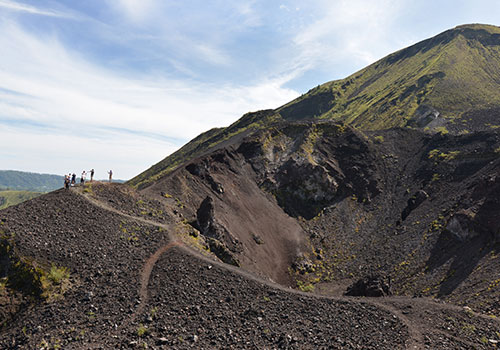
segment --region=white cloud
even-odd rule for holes
[[[210,63],[218,65],[227,65],[231,60],[229,56],[222,51],[210,46],[206,44],[201,44],[196,46],[195,45],[196,50],[200,56],[199,58]]]
[[[0,0],[0,7],[13,11],[23,12],[31,14],[46,16],[55,17],[68,18],[73,17],[68,14],[52,10],[47,10],[24,4],[8,0]]]
[[[370,0],[350,0],[328,1],[320,1],[314,12],[314,19],[308,23],[295,35],[294,40],[299,54],[295,60],[295,64],[305,70],[320,66],[326,67],[349,61],[358,63],[359,68],[390,52],[390,46],[384,44],[392,34],[390,29],[392,22],[396,20],[398,13],[403,5],[402,1],[388,0],[383,0],[375,2]]]
[[[129,19],[134,22],[138,23],[143,22],[147,20],[153,15],[158,13],[158,7],[160,3],[156,0],[112,0],[108,1],[110,5],[123,14]]]
[[[234,2],[233,7],[234,5],[239,16],[244,19],[240,23],[247,27],[260,27],[263,23],[261,16],[258,11],[255,10],[255,6],[256,0],[249,0],[243,1]]]
[[[96,178],[102,179],[106,177],[106,171],[113,169],[115,178],[128,179],[136,175],[138,169],[144,170],[164,157],[166,153],[176,150],[174,145],[149,138],[141,137],[131,138],[118,134],[103,138],[89,138],[76,135],[70,135],[58,130],[44,130],[43,133],[24,128],[8,127],[2,126],[0,141],[0,155],[3,169],[9,169],[45,173],[50,173],[63,175],[69,172],[80,174],[82,170],[89,170],[93,167],[96,171]]]
[[[281,77],[250,86],[230,84],[220,86],[190,81],[186,82],[152,76],[128,77],[92,64],[80,55],[65,48],[55,37],[34,37],[13,23],[3,22],[0,26],[0,47],[4,48],[0,66],[0,130],[1,148],[18,143],[27,146],[11,149],[17,156],[1,163],[3,168],[29,169],[51,173],[53,168],[60,172],[60,160],[64,160],[74,168],[77,162],[98,168],[90,163],[100,160],[101,164],[115,164],[115,168],[121,167],[122,177],[130,177],[144,170],[153,163],[162,159],[182,143],[215,126],[227,126],[249,110],[277,107],[297,96],[297,92],[281,87],[289,78]],[[48,129],[37,129],[36,125],[48,126]],[[66,148],[76,150],[71,153]]]

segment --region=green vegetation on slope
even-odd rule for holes
[[[0,270],[1,279],[0,280],[0,296],[7,295],[19,292],[31,299],[35,299],[42,298],[46,300],[51,301],[61,298],[70,286],[70,272],[68,268],[64,267],[59,267],[54,264],[49,265],[38,262],[30,258],[20,256],[12,240],[13,235],[0,230],[0,255],[3,260]]]
[[[34,198],[44,194],[39,192],[21,191],[12,191],[8,190],[6,191],[0,191],[0,210],[23,202]]]
[[[492,26],[478,25],[469,25],[455,28],[390,55],[345,79],[326,83],[311,90],[306,94],[277,110],[285,119],[292,120],[315,117],[332,119],[342,121],[360,128],[374,130],[405,126],[420,106],[428,106],[438,111],[441,117],[455,119],[467,111],[485,109],[500,105],[500,28]]]
[[[62,187],[64,179],[63,176],[16,171],[8,170],[0,170],[0,189],[19,190],[41,192],[48,192]]]

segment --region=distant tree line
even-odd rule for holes
[[[64,180],[63,176],[47,174],[42,174],[9,170],[0,170],[0,190],[19,190],[41,192],[49,192],[61,188]]]

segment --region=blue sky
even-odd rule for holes
[[[227,126],[248,111],[278,107],[321,83],[345,77],[390,53],[460,24],[481,23],[500,25],[500,2],[496,0],[455,1],[399,0],[320,0],[314,1],[230,0],[100,0],[72,1],[40,0],[34,1],[0,0],[0,168],[61,174],[95,168],[97,177],[105,178],[107,170],[112,169],[117,178],[131,178],[163,158],[200,133],[214,127]]]

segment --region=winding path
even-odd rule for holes
[[[131,322],[133,322],[136,316],[142,313],[146,304],[148,300],[148,287],[151,274],[152,270],[156,263],[159,259],[161,255],[171,248],[182,245],[181,241],[173,241],[164,246],[160,248],[153,254],[149,257],[145,263],[141,272],[140,279],[140,286],[139,295],[141,303],[139,305],[133,315]]]
[[[199,259],[203,260],[209,264],[218,266],[249,279],[259,282],[273,288],[285,291],[288,293],[306,296],[310,298],[337,300],[362,303],[374,306],[391,314],[405,325],[408,330],[409,336],[406,343],[407,349],[425,349],[425,343],[424,334],[431,332],[435,334],[439,333],[444,336],[466,344],[472,346],[472,344],[463,339],[457,338],[451,334],[441,330],[431,329],[431,325],[424,323],[406,316],[401,309],[390,303],[393,301],[407,299],[390,298],[371,298],[355,299],[351,297],[334,297],[315,295],[288,288],[270,281],[260,278],[239,268],[216,261],[183,244],[181,241],[172,235],[172,225],[168,225],[127,214],[116,209],[88,195],[78,192],[85,198],[93,204],[101,208],[132,220],[165,229],[169,238],[169,242],[157,249],[144,263],[139,277],[140,285],[138,292],[140,302],[133,313],[130,318],[119,327],[120,331],[131,325],[142,312],[143,314],[148,302],[148,286],[150,281],[152,270],[162,255],[171,249],[176,247]],[[418,303],[434,308],[437,307],[447,309],[458,310],[462,308],[454,305],[438,304],[430,301],[424,300]],[[409,304],[414,304],[416,301],[408,301]],[[486,317],[486,316],[478,314],[476,316]]]

